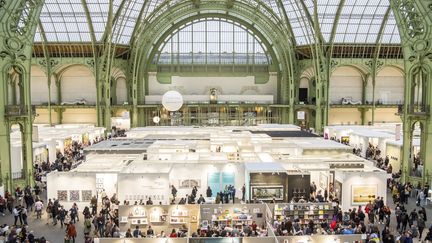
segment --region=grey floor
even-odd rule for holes
[[[47,224],[46,214],[43,215],[42,219],[37,219],[33,212],[29,217],[29,231],[33,231],[35,236],[38,237],[44,236],[49,242],[54,243],[64,242],[65,229],[60,228],[60,225],[53,226],[52,223]],[[396,228],[396,221],[394,213],[394,205],[391,199],[391,195],[392,194],[388,193],[388,205],[392,208],[391,229],[394,232]],[[76,224],[78,235],[76,242],[79,243],[84,242],[83,233],[83,220],[82,220]],[[5,216],[0,216],[0,224],[7,224],[11,225],[14,223],[14,219],[12,215],[7,212]],[[427,229],[431,224],[432,220],[432,205],[430,204],[425,207],[426,208],[428,221],[426,223],[427,228],[426,228],[423,234],[425,236],[427,232]],[[409,204],[405,207],[409,213],[413,208],[416,208],[414,198],[410,198]],[[415,238],[414,242],[419,242],[419,240]],[[82,214],[80,214],[80,218],[82,219]]]

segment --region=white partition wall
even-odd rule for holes
[[[360,205],[365,206],[369,201],[373,201],[377,197],[384,197],[384,203],[387,199],[387,175],[384,171],[374,172],[346,172],[336,171],[335,175],[335,179],[342,182],[342,200],[341,204],[343,211],[348,211],[349,209],[356,208]]]
[[[163,204],[169,204],[170,191],[169,186],[169,177],[168,173],[151,173],[153,174],[145,173],[124,173],[118,174],[118,199],[121,201],[127,200],[132,204],[136,201],[141,201],[139,200],[147,201],[148,197],[151,197],[153,204],[157,205],[160,201]]]
[[[60,204],[64,206],[67,210],[76,202],[81,212],[84,208],[84,207],[89,205],[90,201],[89,194],[91,191],[91,195],[96,195],[96,177],[94,173],[66,172],[52,172],[47,175],[47,198],[52,199],[59,199]]]
[[[103,189],[104,190],[107,196],[111,197],[115,194],[117,194],[117,188],[118,178],[117,174],[113,173],[97,173],[96,176],[95,181],[98,194],[98,199],[101,200],[100,196],[99,196]]]

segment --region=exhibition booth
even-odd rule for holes
[[[386,153],[389,157],[389,162],[392,166],[393,170],[393,172],[398,172],[401,168],[402,159],[403,147],[403,139],[399,139],[401,140],[391,140],[386,142]],[[412,148],[413,154],[417,154],[420,150],[420,139],[419,137],[415,137],[412,141]]]
[[[170,205],[122,205],[118,207],[120,234],[120,238],[107,238],[95,239],[95,242],[113,243],[118,242],[144,242],[148,243],[167,242],[232,242],[249,242],[253,243],[278,242],[312,242],[358,242],[366,237],[362,235],[321,235],[277,236],[275,232],[275,227],[286,219],[298,219],[299,224],[306,226],[311,219],[317,225],[326,221],[329,225],[333,217],[333,203],[284,203],[282,204],[230,204]],[[228,231],[235,229],[242,231],[243,227],[256,225],[258,235],[251,237],[219,237],[215,238],[201,237],[192,237],[196,233],[203,233],[212,228],[226,229]],[[126,232],[129,228],[132,232],[137,226],[144,234],[150,226],[155,234],[142,238],[124,238]],[[173,230],[183,236],[179,238],[166,238]]]
[[[373,126],[329,126],[325,127],[325,131],[324,138],[328,139],[330,138],[342,142],[349,143],[352,147],[361,149],[361,156],[365,156],[369,143],[380,149],[383,160],[388,154],[389,158],[389,164],[392,164],[392,173],[399,171],[401,167],[403,144],[403,140],[401,124],[376,124]],[[412,150],[414,154],[417,154],[420,149],[420,139],[419,137],[420,131],[419,127],[415,127],[414,132],[413,130],[414,137],[412,141]]]
[[[146,228],[150,227],[154,230],[155,236],[161,233],[162,231],[169,235],[174,228],[177,232],[181,232],[185,237],[190,236],[191,232],[196,232],[199,225],[198,219],[199,215],[199,205],[136,205],[128,206],[122,205],[118,208],[120,232],[125,232],[129,229],[133,230],[137,226],[145,232]]]
[[[92,125],[80,124],[66,125],[68,124],[63,124],[52,127],[45,125],[35,125],[33,128],[33,164],[40,164],[48,161],[52,162],[55,161],[58,152],[63,153],[65,148],[69,146],[74,142],[90,145],[104,136],[105,128],[95,127]],[[19,177],[23,167],[21,134],[18,127],[13,126],[12,131],[10,136],[11,140],[11,161],[15,161],[12,164],[12,173]]]
[[[246,200],[256,200],[266,202],[274,199],[279,202],[288,202],[302,197],[309,198],[311,182],[315,184],[318,191],[334,189],[336,196],[340,199],[343,208],[348,209],[360,201],[342,201],[342,195],[350,195],[345,198],[352,198],[354,187],[359,183],[364,183],[368,187],[372,180],[376,186],[373,196],[386,190],[386,173],[378,169],[370,162],[352,154],[349,147],[336,142],[315,137],[273,137],[265,133],[267,128],[263,126],[261,130],[254,126],[254,131],[238,129],[236,127],[208,128],[175,127],[165,131],[159,127],[138,128],[132,130],[132,138],[106,140],[85,149],[86,162],[69,172],[52,172],[47,178],[49,198],[61,198],[62,203],[68,205],[75,201],[83,205],[88,204],[89,195],[98,195],[103,189],[109,197],[116,193],[120,202],[127,201],[132,204],[138,201],[151,197],[155,204],[169,204],[172,199],[170,187],[176,186],[178,199],[192,193],[193,186],[198,188],[198,195],[206,195],[207,188],[211,189],[213,197],[230,186],[234,186],[236,199],[242,197],[241,187],[246,186]],[[364,179],[357,181],[350,178],[361,175]],[[287,130],[293,129],[290,125]]]
[[[238,237],[220,238],[129,238],[125,239],[113,238],[109,238],[95,239],[94,242],[97,243],[355,243],[362,242],[362,240],[366,240],[360,235],[314,235],[312,236],[299,236],[277,237],[246,237],[242,238]]]
[[[361,150],[361,156],[365,157],[366,156],[366,152],[369,145],[370,143],[373,147],[377,147],[381,151],[381,155],[385,157],[386,153],[386,142],[390,140],[394,140],[394,135],[389,133],[371,130],[363,129],[365,130],[358,130],[351,132],[349,141],[350,145]]]

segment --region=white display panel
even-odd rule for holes
[[[352,202],[353,187],[366,186],[376,186],[377,190],[377,196],[384,197],[384,203],[387,198],[387,177],[385,172],[380,173],[372,172],[346,172],[336,171],[336,180],[342,180],[342,200],[341,205],[343,211],[347,211],[354,207],[358,207],[358,204]],[[361,205],[367,205],[365,203]]]
[[[124,200],[128,200],[132,204],[137,201],[143,200],[145,203],[149,197],[151,197],[154,205],[158,205],[160,201],[163,204],[169,204],[170,189],[169,186],[169,178],[168,174],[162,173],[154,173],[150,174],[118,174],[118,199],[123,202]]]
[[[92,191],[92,195],[95,195],[96,191],[96,182],[95,184],[96,176],[94,173],[86,173],[64,172],[52,172],[47,175],[47,198],[52,199],[54,198],[57,199],[59,198],[59,191],[66,191],[66,200],[61,200],[60,204],[64,206],[65,209],[69,209],[75,201],[76,202],[81,212],[84,208],[84,207],[89,205],[89,201],[82,201],[82,191]],[[70,191],[79,191],[79,201],[70,200]]]
[[[256,94],[263,95],[273,95],[277,93],[277,75],[270,74],[268,83],[262,84],[255,84],[254,76],[236,77],[188,77],[172,76],[172,84],[162,84],[158,82],[155,73],[151,73],[149,76],[149,95],[161,95],[170,90],[176,90],[185,95],[209,95],[211,88],[217,88],[219,95],[235,95],[248,94],[252,89]]]

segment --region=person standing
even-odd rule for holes
[[[67,227],[66,233],[68,238],[70,239],[68,240],[72,240],[73,243],[75,243],[75,239],[77,235],[76,227],[75,226],[72,221],[70,221]]]
[[[208,197],[212,197],[212,191],[210,187],[209,185],[206,191],[206,196]]]
[[[76,203],[75,202],[69,211],[70,213],[69,212],[71,220],[74,223],[76,223],[76,219],[78,218],[78,208]],[[79,219],[78,220],[79,222]]]
[[[41,213],[43,209],[43,202],[40,200],[38,200],[35,204],[36,218],[39,219],[41,218]]]
[[[245,199],[245,195],[246,189],[245,184],[244,184],[241,189],[242,195],[242,200],[244,203]]]
[[[419,240],[421,240],[423,231],[425,227],[426,226],[425,221],[422,214],[419,214],[417,220],[417,226],[419,233]]]
[[[89,215],[85,217],[84,226],[84,232],[83,232],[85,236],[89,236],[91,232],[91,227],[92,223],[91,222],[90,217]]]
[[[5,212],[6,205],[6,201],[0,194],[0,214],[1,212],[2,216],[5,216],[4,212]]]
[[[24,224],[25,225],[29,225],[27,224],[27,220],[28,214],[27,216],[27,211],[26,207],[21,207],[21,211],[20,212],[22,220]]]
[[[66,219],[67,212],[63,207],[62,205],[58,211],[58,217],[57,215],[59,222],[60,220],[60,224],[61,228],[63,228],[65,219]]]
[[[141,236],[141,232],[138,225],[134,228],[136,229],[133,231],[133,237],[135,238],[139,238]]]
[[[12,212],[14,216],[14,225],[17,225],[18,218],[19,219],[21,226],[23,222],[22,221],[20,210],[20,206],[15,206],[15,207],[12,211]]]
[[[105,222],[105,218],[102,213],[100,213],[98,218],[97,219],[97,228],[99,232],[99,237],[103,237]]]
[[[174,201],[175,199],[177,194],[177,190],[173,184],[171,187],[171,193],[173,197]]]
[[[150,237],[154,235],[154,232],[152,228],[150,227],[152,226],[148,226],[147,232],[146,232],[148,237],[149,235]]]

